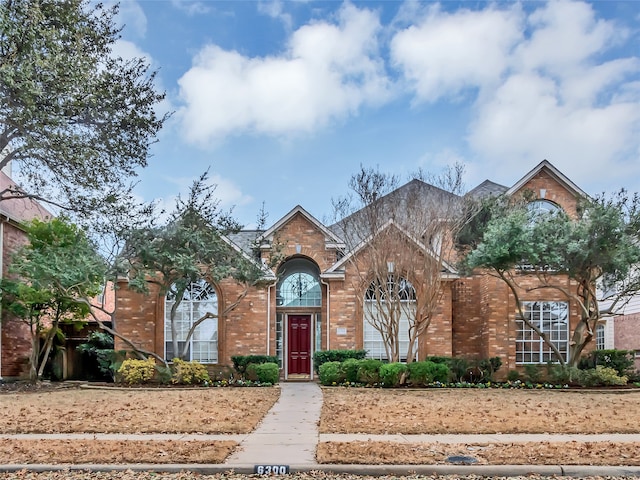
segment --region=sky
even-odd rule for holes
[[[465,166],[464,182],[468,190],[487,179],[510,187],[545,158],[590,195],[620,190],[640,191],[640,0],[490,2],[482,1],[261,1],[123,0],[117,21],[125,27],[114,52],[124,57],[144,56],[157,72],[157,86],[168,95],[158,110],[173,112],[154,145],[148,167],[140,172],[136,193],[146,201],[155,200],[170,210],[177,194],[185,194],[194,179],[207,170],[223,209],[233,208],[233,215],[248,228],[254,228],[263,202],[269,227],[298,204],[322,222],[332,217],[332,200],[349,193],[349,178],[363,166],[375,168],[405,180],[418,169],[435,174],[458,162]]]

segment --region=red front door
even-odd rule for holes
[[[306,374],[310,375],[311,371],[311,315],[289,315],[288,320],[288,374]]]

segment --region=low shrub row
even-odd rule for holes
[[[363,360],[367,354],[366,350],[327,350],[325,351],[317,351],[313,357],[313,361],[314,371],[318,374],[321,365],[328,362],[343,362],[349,359]]]
[[[319,368],[319,381],[323,385],[358,384],[374,386],[395,387],[403,385],[420,386],[425,386],[435,382],[448,382],[450,373],[449,368],[444,364],[440,364],[429,361],[415,362],[409,364],[399,363],[384,363],[380,360],[351,358],[342,362],[334,361],[322,363]]]

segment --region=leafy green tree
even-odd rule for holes
[[[164,225],[134,229],[129,233],[122,256],[128,263],[129,287],[142,292],[148,291],[148,282],[159,285],[161,296],[170,295],[174,300],[170,314],[173,344],[173,350],[180,359],[185,357],[189,341],[195,330],[205,320],[224,315],[236,307],[246,295],[249,287],[269,273],[261,263],[258,255],[248,256],[228,239],[227,235],[238,231],[241,227],[228,212],[222,211],[214,194],[216,186],[207,183],[208,173],[204,172],[193,184],[186,198],[178,197],[175,208]],[[184,349],[180,352],[175,320],[177,311],[189,286],[203,279],[214,283],[226,279],[233,279],[244,287],[238,297],[227,306],[223,312],[206,312],[193,323],[186,337]],[[275,254],[272,261],[278,261]]]
[[[154,75],[144,58],[124,59],[114,55],[113,48],[121,31],[114,23],[117,7],[107,8],[86,0],[0,0],[0,169],[12,162],[17,162],[24,184],[29,186],[28,193],[14,186],[0,192],[0,200],[18,197],[31,197],[86,214],[103,207],[108,208],[131,190],[129,181],[138,168],[146,166],[149,149],[167,116],[159,115],[156,110],[165,96],[154,88]]]
[[[29,243],[14,254],[10,270],[11,276],[2,280],[0,285],[3,309],[11,315],[8,316],[28,325],[31,335],[32,349],[30,357],[30,378],[35,381],[41,377],[52,347],[55,336],[59,334],[59,323],[64,322],[84,322],[90,311],[89,305],[76,299],[97,295],[103,279],[102,274],[104,270],[103,262],[82,230],[65,220],[59,218],[46,222],[35,220],[26,225],[26,231]],[[44,335],[44,340],[41,349],[41,340]]]
[[[569,365],[576,366],[584,349],[593,338],[597,323],[605,315],[615,315],[640,289],[640,198],[622,191],[610,197],[585,198],[580,200],[576,219],[561,211],[534,216],[524,204],[496,202],[494,213],[487,222],[481,238],[465,259],[466,266],[471,269],[480,268],[487,269],[506,283],[515,297],[519,318],[537,333],[554,352],[559,362],[564,366],[565,360],[549,337],[522,313],[521,293],[543,289],[558,291],[577,305],[580,318],[572,333],[569,348]],[[536,276],[537,286],[527,288],[521,287],[521,278]],[[572,282],[558,281],[564,276]]]

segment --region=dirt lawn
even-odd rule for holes
[[[640,433],[640,391],[610,391],[605,393],[590,391],[459,389],[393,390],[354,388],[325,388],[320,433],[423,434],[548,433]]]
[[[0,395],[0,433],[234,433],[247,433],[253,430],[258,423],[279,397],[279,387],[235,388],[151,389],[68,389],[29,393],[6,393]]]

